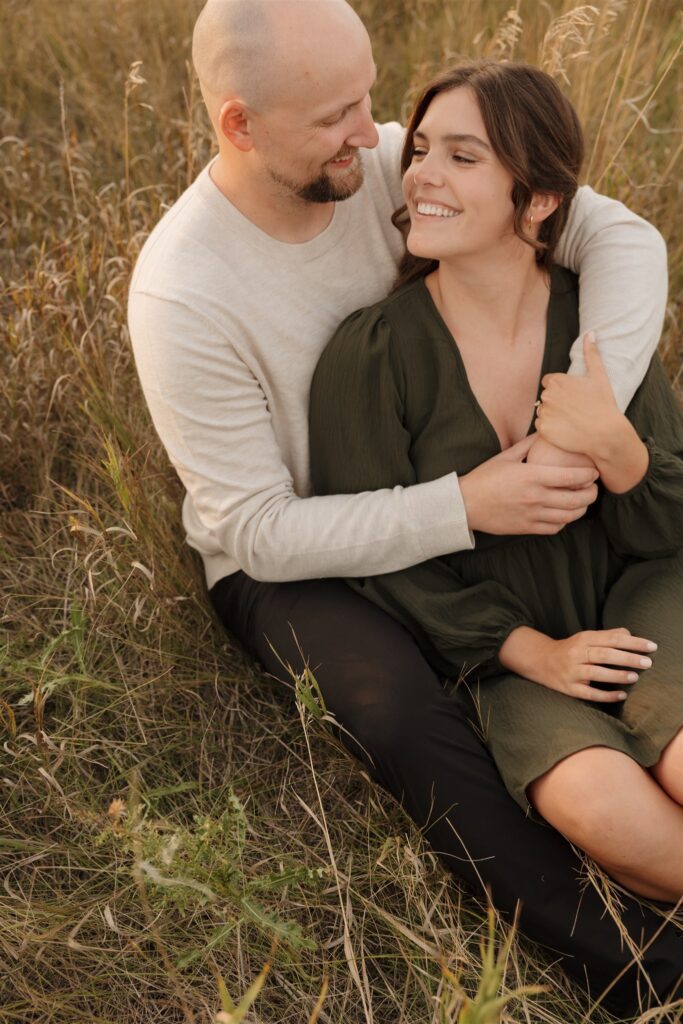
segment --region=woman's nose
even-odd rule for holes
[[[416,183],[422,184],[439,185],[443,183],[443,177],[437,160],[430,154],[426,154],[414,167],[413,176]]]

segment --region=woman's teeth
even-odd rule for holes
[[[418,202],[417,207],[417,213],[425,215],[447,218],[456,216],[459,211],[454,210],[454,209],[430,203]]]

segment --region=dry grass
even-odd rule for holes
[[[0,591],[2,595],[0,805],[0,1023],[209,1022],[244,999],[244,1021],[454,1024],[482,976],[481,936],[488,934],[487,912],[448,880],[399,809],[373,789],[319,724],[308,680],[299,686],[300,717],[292,713],[292,696],[263,678],[217,627],[206,606],[199,567],[183,545],[178,520],[180,489],[152,432],[137,386],[124,324],[127,281],[142,240],[212,151],[210,138],[186,62],[197,1],[5,0],[0,18],[0,175],[2,370],[0,377]],[[567,83],[588,128],[591,182],[623,199],[669,235],[673,289],[663,348],[671,378],[680,381],[683,347],[677,316],[683,290],[681,240],[670,233],[681,220],[679,86],[675,59],[682,41],[679,5],[661,0],[603,0],[573,11],[563,3],[416,0],[409,5],[356,0],[375,38],[380,75],[375,99],[379,118],[397,117],[412,88],[447,57],[490,53],[542,61]],[[506,956],[504,992],[541,983],[547,991],[512,1000],[501,1019],[554,1024],[605,1020],[528,942],[514,942]],[[470,1024],[500,1019],[469,1007]],[[484,979],[495,979],[489,951]]]

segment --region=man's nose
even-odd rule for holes
[[[372,117],[370,97],[368,96],[364,102],[360,104],[355,113],[355,118],[350,133],[345,140],[347,145],[354,147],[373,148],[378,144],[379,138],[378,132]]]

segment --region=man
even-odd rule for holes
[[[308,389],[318,356],[337,323],[353,309],[375,301],[389,290],[403,245],[389,218],[400,201],[399,154],[403,134],[397,125],[374,126],[368,97],[376,73],[366,30],[345,0],[208,0],[194,29],[193,58],[220,152],[163,219],[143,248],[131,286],[130,328],[139,373],[156,428],[187,490],[182,516],[190,544],[202,554],[211,598],[222,621],[272,673],[283,674],[274,651],[294,666],[307,658],[350,747],[402,803],[450,868],[481,891],[487,885],[498,908],[511,914],[521,899],[523,931],[561,952],[565,969],[597,995],[621,974],[609,993],[614,1006],[633,1013],[639,989],[655,1002],[672,995],[683,961],[682,939],[634,901],[626,899],[622,919],[636,944],[650,943],[642,959],[651,989],[593,889],[581,893],[575,856],[559,834],[525,819],[503,787],[486,750],[463,720],[405,630],[334,578],[388,572],[474,544],[472,533],[550,533],[582,515],[596,493],[592,467],[527,464],[528,439],[458,480],[454,474],[426,484],[350,496],[311,497],[308,464]],[[629,402],[659,337],[665,296],[665,257],[658,233],[617,204],[583,189],[571,214],[561,260],[581,272],[582,326],[595,328],[622,408]]]

